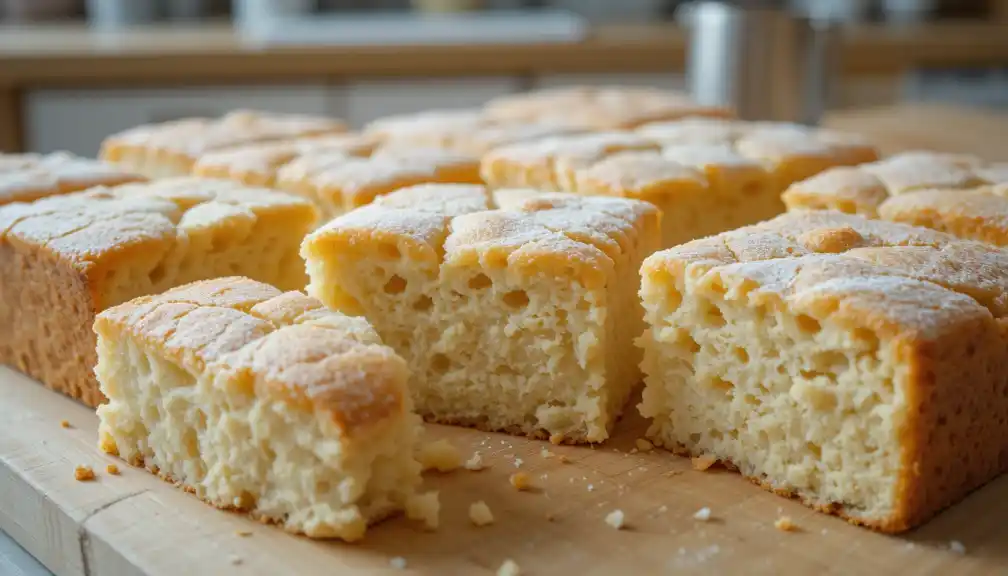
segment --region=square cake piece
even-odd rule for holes
[[[663,247],[670,247],[698,238],[767,219],[785,211],[779,195],[793,182],[832,166],[854,164],[878,158],[874,148],[853,137],[787,124],[759,123],[707,118],[689,119],[645,125],[635,132],[611,132],[548,138],[500,147],[483,156],[480,172],[491,187],[529,186],[588,195],[614,195],[647,200],[663,211]]]
[[[275,187],[278,170],[298,157],[309,155],[319,155],[357,157],[365,157],[371,154],[378,142],[375,138],[355,133],[340,134],[284,141],[243,145],[209,152],[199,157],[194,166],[193,174],[202,177],[234,180],[250,186],[265,187]]]
[[[850,167],[827,170],[816,176],[793,184],[782,196],[789,211],[806,210],[832,210],[875,218],[879,216],[880,206],[888,200],[909,193],[929,189],[966,190],[999,183],[1008,183],[1008,164],[990,164],[974,156],[922,151],[908,151],[878,161]]]
[[[645,385],[640,411],[652,422],[647,435],[655,443],[679,453],[716,459],[771,491],[800,498],[807,505],[886,532],[899,532],[917,526],[1008,468],[1008,252],[927,229],[825,211],[786,214],[769,221],[655,253],[643,263],[641,293],[648,327],[643,338]]]
[[[398,148],[390,146],[380,148],[367,158],[353,158],[330,153],[309,154],[299,157],[280,168],[276,178],[276,187],[299,195],[315,203],[325,221],[370,203],[377,197],[405,187],[425,183],[459,183],[468,184],[480,182],[478,158],[441,149]]]
[[[143,125],[107,137],[102,144],[100,158],[152,178],[190,175],[199,157],[209,152],[246,144],[290,139],[301,137],[341,133],[347,130],[345,123],[337,119],[244,110],[238,110],[216,119],[190,118],[158,124]]]
[[[100,185],[108,186],[146,180],[142,176],[135,174],[109,163],[78,157],[62,151],[48,155],[30,154],[0,154],[0,205],[16,202],[30,202],[41,198],[69,193]]]
[[[0,326],[0,361],[38,379],[51,388],[95,406],[103,400],[94,379],[95,338],[91,328],[96,313],[131,299],[197,280],[239,274],[287,289],[303,288],[307,279],[297,251],[302,239],[314,226],[317,214],[311,203],[290,194],[245,187],[226,181],[179,178],[88,191],[0,207]]]
[[[597,130],[630,129],[646,123],[692,117],[731,117],[733,112],[723,108],[700,105],[684,93],[637,87],[599,86],[574,86],[563,88],[540,90],[498,97],[487,103],[484,109],[485,116],[501,121],[530,121],[558,124],[579,128]]]
[[[98,407],[100,448],[137,466],[143,466],[215,507],[245,512],[262,521],[280,524],[288,531],[316,538],[361,539],[368,524],[403,509],[420,483],[420,464],[413,458],[422,420],[411,411],[406,363],[382,342],[365,320],[325,310],[320,302],[299,292],[286,292],[248,279],[231,277],[197,282],[115,306],[99,314],[94,324],[98,349],[97,378],[108,403]]]
[[[633,343],[644,327],[637,292],[640,262],[659,245],[660,214],[651,204],[627,199],[532,193],[498,194],[499,208],[483,187],[470,185],[421,185],[397,191],[336,219],[311,234],[301,247],[311,277],[308,292],[334,309],[367,317],[384,340],[409,362],[411,390],[419,413],[430,420],[575,442],[598,442],[607,438],[628,397],[639,382],[639,353]]]

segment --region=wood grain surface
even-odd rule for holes
[[[96,450],[96,417],[89,410],[5,368],[0,372],[0,526],[58,575],[326,574],[399,573],[389,562],[398,556],[406,560],[406,574],[491,574],[510,557],[528,574],[961,574],[998,574],[1008,563],[1008,476],[997,480],[915,532],[900,538],[880,535],[809,510],[795,502],[773,496],[728,471],[694,471],[689,461],[663,452],[632,452],[644,422],[634,416],[623,419],[612,442],[596,447],[553,447],[547,443],[457,428],[430,426],[429,436],[447,438],[467,456],[478,450],[491,466],[480,473],[463,470],[426,477],[426,484],[441,493],[441,527],[431,533],[400,517],[374,526],[363,543],[314,542],[210,507],[141,470],[130,468]],[[479,529],[467,519],[468,505],[479,499],[488,503],[497,521]],[[517,492],[507,478],[518,469],[529,473],[537,490]],[[91,465],[99,475],[95,482],[75,482],[73,471],[77,464]],[[628,528],[618,531],[604,523],[607,513],[623,510]],[[795,533],[776,530],[773,522],[785,514],[800,528]],[[704,522],[692,518],[703,506],[711,509],[711,520]],[[117,463],[123,471],[119,477],[104,472],[108,463]],[[961,543],[966,553],[952,551],[952,541]],[[555,456],[543,457],[544,447]]]

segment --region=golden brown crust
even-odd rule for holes
[[[881,205],[890,198],[895,198],[908,193],[928,189],[967,190],[1008,181],[1008,173],[995,165],[990,165],[975,157],[942,153],[913,151],[901,153],[875,162],[864,163],[853,169],[835,168],[806,181],[795,183],[781,196],[789,210],[831,209],[873,217],[877,216]]]
[[[358,319],[327,311],[313,315],[322,305],[299,292],[285,294],[271,286],[243,278],[232,277],[191,283],[154,296],[141,297],[99,313],[95,321],[95,331],[113,339],[127,333],[168,359],[198,374],[208,370],[224,375],[235,389],[252,389],[256,395],[277,399],[297,410],[326,413],[348,437],[376,423],[401,414],[406,408],[402,385],[406,378],[406,364],[389,348],[381,345],[377,334]]]
[[[273,141],[308,136],[346,132],[346,124],[337,119],[271,113],[246,110],[237,110],[216,119],[192,118],[157,124],[139,126],[107,137],[102,143],[100,158],[112,162],[132,162],[134,158],[142,157],[145,164],[175,167],[171,170],[176,176],[189,173],[198,157],[208,152],[245,144]]]
[[[768,222],[694,242],[653,255],[642,267],[643,275],[734,277],[741,280],[751,302],[783,302],[791,312],[838,322],[893,343],[895,358],[906,371],[899,432],[900,458],[893,508],[883,515],[867,516],[838,502],[820,502],[805,496],[805,504],[884,532],[901,532],[918,525],[1008,468],[1008,359],[1003,352],[1008,344],[1008,252],[984,244],[964,241],[940,232],[833,212],[791,212]],[[775,492],[781,491],[766,478],[755,478],[756,483]]]
[[[132,182],[144,181],[144,177],[103,162],[79,157],[60,152],[43,156],[34,154],[8,155],[0,154],[0,205],[17,202],[29,202],[45,197],[66,194],[101,185],[109,186]]]
[[[925,227],[949,233],[962,238],[977,240],[1000,246],[1008,246],[1008,198],[998,194],[996,187],[983,187],[972,190],[949,190],[943,189],[915,191],[887,199],[878,208],[878,216],[887,220]]]
[[[103,400],[92,373],[95,362],[95,336],[90,329],[95,314],[132,296],[115,288],[123,275],[140,273],[147,282],[137,281],[138,289],[163,290],[171,279],[162,274],[174,254],[182,256],[201,241],[242,236],[255,223],[307,231],[316,217],[312,206],[299,198],[270,191],[244,188],[234,183],[183,178],[97,189],[26,204],[11,204],[0,208],[0,268],[4,272],[0,281],[0,322],[19,329],[0,331],[0,362],[16,367],[53,388],[94,407]]]

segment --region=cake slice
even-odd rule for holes
[[[299,157],[278,170],[276,185],[279,189],[295,193],[315,203],[326,221],[327,220],[369,203],[377,197],[407,186],[425,183],[480,183],[479,159],[447,150],[387,147],[382,147],[367,158],[351,158],[338,154],[311,154]]]
[[[283,289],[303,289],[307,278],[297,250],[301,240],[314,226],[316,211],[310,203],[296,196],[268,190],[249,188],[227,181],[181,178],[103,188],[40,200],[30,204],[16,203],[0,207],[0,327],[0,362],[16,368],[59,391],[94,407],[103,400],[94,378],[95,338],[91,328],[96,313],[134,298],[197,280],[237,274],[273,284]]]
[[[345,123],[336,119],[244,110],[237,110],[217,119],[189,118],[164,123],[139,126],[107,137],[102,144],[100,156],[103,160],[119,164],[130,170],[152,178],[189,175],[199,157],[208,152],[251,143],[274,141],[309,136],[340,133],[347,131]]]
[[[916,191],[929,189],[966,190],[992,184],[1008,183],[1008,164],[989,164],[976,157],[965,155],[916,151],[909,151],[855,167],[836,168],[792,185],[782,196],[788,210],[833,210],[875,218],[879,216],[879,206],[889,198]]]
[[[1008,178],[1005,183],[968,190],[931,189],[912,192],[888,198],[878,208],[879,217],[886,220],[924,227],[949,233],[961,238],[980,241],[1003,247],[1008,246]]]
[[[136,466],[142,466],[216,507],[245,512],[262,521],[280,524],[285,530],[315,538],[337,538],[352,541],[363,538],[367,525],[403,509],[420,482],[420,465],[413,456],[422,421],[410,409],[406,363],[382,342],[365,320],[325,310],[319,302],[299,292],[287,292],[244,278],[231,277],[198,282],[115,306],[99,314],[94,322],[98,349],[97,378],[109,403],[98,407],[100,448]]]
[[[721,461],[771,491],[800,498],[807,505],[885,532],[900,532],[918,525],[1008,468],[1008,252],[927,229],[825,211],[786,214],[766,222],[655,253],[643,264],[641,293],[648,326],[643,338],[645,383],[640,412],[652,421],[647,436],[655,443],[676,452]]]
[[[62,151],[46,155],[32,154],[0,154],[0,205],[16,202],[30,202],[41,198],[69,193],[100,185],[113,185],[146,180],[141,176],[104,162],[78,157]]]
[[[484,110],[485,116],[502,121],[530,121],[561,124],[577,128],[599,130],[631,129],[646,123],[690,117],[728,117],[733,114],[727,109],[700,105],[683,93],[638,87],[598,86],[573,86],[563,88],[547,89],[498,97],[487,103]]]
[[[275,186],[277,173],[281,167],[299,157],[309,155],[349,156],[369,156],[378,143],[376,139],[360,134],[346,133],[327,136],[305,138],[294,140],[243,145],[209,152],[199,157],[194,166],[193,173],[198,176],[210,178],[231,179],[250,186],[271,187]]]
[[[622,198],[583,197],[569,194],[497,194],[503,205],[496,208],[489,193],[479,185],[418,185],[377,198],[374,203],[341,216],[311,234],[301,247],[311,277],[308,292],[335,310],[366,316],[386,342],[408,361],[412,375],[410,384],[417,410],[429,420],[576,442],[604,441],[639,379],[639,352],[632,343],[643,327],[637,294],[640,262],[659,244],[659,213],[651,204]]]

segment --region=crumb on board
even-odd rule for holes
[[[711,520],[711,509],[708,507],[703,507],[693,514],[693,518],[699,521],[705,522]]]
[[[789,516],[780,516],[774,523],[775,528],[782,531],[788,532],[797,531],[798,527],[792,520]]]
[[[712,467],[717,462],[715,457],[708,455],[700,455],[702,456],[693,457],[691,460],[693,468],[698,471],[705,471]]]
[[[520,468],[523,464],[523,460],[520,458],[515,458],[513,463],[516,468]]]
[[[659,513],[663,513],[667,512],[668,508],[666,505],[663,505],[659,507],[658,510]]]
[[[498,569],[497,572],[497,576],[521,576],[522,571],[518,564],[511,559],[506,559]]]
[[[531,482],[529,476],[523,472],[516,472],[509,477],[509,481],[512,486],[520,491],[531,489]]]
[[[565,455],[561,454],[558,457],[559,462],[566,464],[571,462],[570,458]]]
[[[662,474],[662,476],[667,477],[673,477],[679,475],[683,473],[681,470],[671,470]]]
[[[483,460],[482,456],[479,452],[475,452],[472,457],[467,460],[464,465],[465,468],[470,471],[479,471],[483,470],[487,467]]]
[[[433,442],[423,444],[420,448],[418,458],[422,466],[424,471],[435,469],[439,472],[449,472],[458,468],[462,465],[461,455],[457,448],[445,439],[441,439]]]
[[[116,464],[111,463],[106,466],[106,472],[111,475],[118,475],[120,474],[120,470]]]
[[[96,476],[94,470],[90,466],[82,465],[77,465],[74,470],[74,476],[76,480],[82,482],[95,480]]]
[[[431,491],[421,494],[413,495],[407,499],[406,506],[407,519],[421,521],[427,529],[432,530],[438,529],[439,521],[439,515],[440,505],[437,491]]]
[[[609,513],[605,518],[605,523],[617,530],[623,529],[625,525],[625,515],[622,510],[616,509]]]
[[[406,559],[402,557],[397,556],[390,559],[388,564],[393,568],[399,570],[404,570],[407,565]]]
[[[654,449],[654,445],[650,441],[644,438],[638,438],[635,442],[636,448],[641,452],[648,452]]]
[[[253,532],[249,530],[236,530],[235,534],[240,537],[249,537],[253,535]]]
[[[563,443],[565,438],[562,434],[557,433],[550,435],[549,439],[550,443],[554,445],[559,445]]]
[[[65,429],[71,428],[71,425],[69,421],[64,419],[60,421],[60,426]]]
[[[959,554],[966,554],[966,549],[962,542],[956,540],[952,540],[949,544],[949,549],[953,552]]]
[[[588,484],[587,486],[587,490],[590,492],[594,491],[594,485],[592,484]]]
[[[241,565],[243,562],[242,558],[238,556],[231,556],[229,560],[231,564],[237,566],[237,565]]]
[[[549,459],[549,458],[553,457],[553,453],[547,449],[546,448],[542,448],[540,452],[540,456],[545,459]]]
[[[489,507],[484,501],[480,500],[475,502],[470,505],[468,513],[470,519],[475,526],[481,527],[494,523],[494,517]]]

